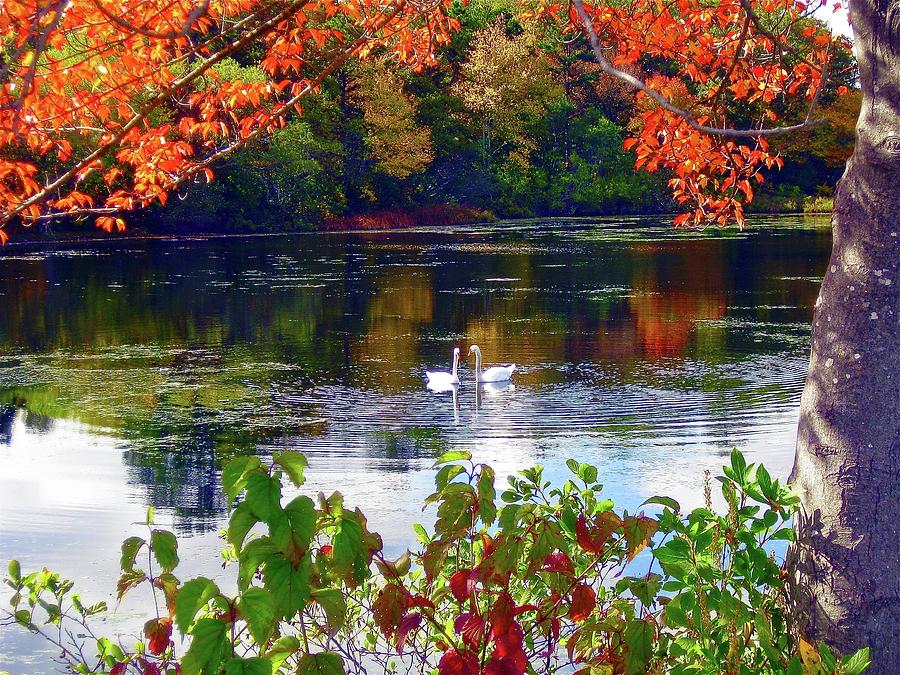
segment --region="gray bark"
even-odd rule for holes
[[[796,525],[797,539],[789,554],[789,598],[799,634],[810,641],[823,640],[844,654],[869,645],[875,673],[900,673],[900,7],[900,0],[851,0],[850,7],[864,102],[857,126],[857,143],[835,196],[833,251],[815,309],[809,372],[802,398],[795,463],[791,479],[801,498],[802,512]]]

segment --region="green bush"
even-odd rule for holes
[[[182,581],[173,575],[179,562],[176,536],[147,522],[147,534],[124,541],[118,597],[142,587],[154,596],[142,641],[130,650],[104,637],[85,645],[68,626],[84,626],[105,607],[83,605],[68,582],[45,570],[24,576],[13,560],[6,582],[14,589],[10,619],[52,641],[75,672],[202,674],[341,673],[370,670],[494,675],[561,672],[596,673],[860,673],[868,666],[868,649],[838,660],[823,644],[818,649],[790,638],[781,606],[781,570],[766,546],[793,537],[789,522],[798,502],[791,492],[735,450],[718,480],[728,510],[717,514],[711,507],[712,484],[708,479],[706,506],[685,513],[671,497],[653,497],[642,505],[658,514],[620,512],[603,496],[597,468],[569,459],[570,479],[558,487],[545,480],[540,465],[514,475],[497,499],[494,470],[455,450],[436,460],[435,492],[424,503],[437,506],[433,532],[417,525],[419,550],[389,561],[382,554],[382,538],[368,530],[364,514],[344,507],[342,495],[284,498],[283,481],[302,486],[306,459],[293,451],[274,455],[270,466],[254,455],[229,461],[222,473],[223,488],[233,508],[225,534],[236,593],[227,593],[204,576]],[[172,639],[173,629],[191,638],[184,653]],[[146,571],[136,564],[141,552],[148,563]]]

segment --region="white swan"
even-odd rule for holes
[[[460,356],[460,349],[454,347],[452,361],[452,372],[436,371],[426,371],[427,386],[433,390],[447,391],[455,385],[459,385],[458,371],[458,367]]]
[[[476,359],[476,366],[475,371],[476,379],[476,383],[503,382],[509,381],[516,368],[515,364],[507,366],[495,366],[482,371],[482,358],[481,351],[478,345],[472,345],[469,350],[470,355],[474,352]]]

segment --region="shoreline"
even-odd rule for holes
[[[314,228],[265,232],[224,232],[220,231],[198,232],[153,232],[139,227],[131,228],[123,233],[109,233],[98,230],[80,232],[64,231],[47,235],[33,235],[29,230],[11,232],[9,241],[0,248],[0,259],[5,251],[12,249],[37,248],[69,244],[89,244],[115,242],[161,240],[178,240],[182,241],[258,237],[273,237],[311,235],[379,234],[395,232],[412,232],[423,228],[452,230],[461,227],[542,220],[599,221],[614,219],[631,219],[642,218],[669,219],[678,214],[674,213],[620,214],[589,216],[537,216],[530,218],[502,218],[479,220],[449,224],[407,224],[374,228],[365,226],[341,229],[318,226]],[[831,212],[799,212],[752,212],[747,214],[747,219],[793,217],[817,217],[830,216]]]

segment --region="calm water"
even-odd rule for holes
[[[225,519],[217,472],[223,460],[237,453],[299,449],[311,460],[309,491],[340,489],[364,510],[392,552],[406,548],[412,522],[431,520],[417,506],[431,488],[433,456],[447,448],[466,448],[504,474],[540,462],[552,477],[563,476],[565,457],[598,464],[610,496],[631,509],[652,494],[667,493],[690,505],[702,498],[702,470],[719,468],[734,445],[783,476],[790,468],[798,404],[807,363],[808,324],[831,242],[826,220],[757,220],[746,233],[679,233],[662,220],[535,221],[444,231],[97,243],[31,253],[10,246],[0,256],[0,560],[16,556],[29,568],[45,564],[75,579],[88,600],[109,598],[122,538],[140,532],[133,524],[152,503],[161,523],[184,533],[182,573],[217,574],[216,566],[204,565],[222,546],[215,533]],[[425,367],[447,367],[452,347],[479,343],[487,361],[519,364],[513,387],[477,392],[465,363],[458,395],[429,393],[422,384]],[[14,630],[0,628],[0,669],[17,673],[46,671],[48,656]],[[132,610],[125,606],[112,621],[128,623]]]

